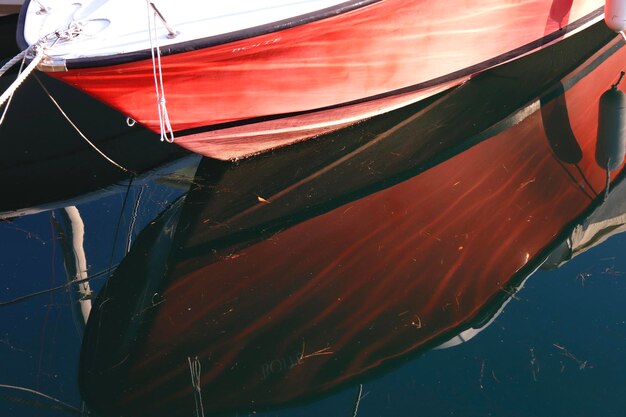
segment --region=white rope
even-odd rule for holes
[[[131,248],[134,229],[138,215],[138,211],[140,206],[142,197],[144,190],[144,185],[141,185],[140,190],[135,202],[131,216],[131,220],[127,236],[127,240],[126,253],[129,253]]]
[[[357,417],[358,410],[359,408],[360,402],[362,398],[363,385],[361,384],[359,384],[358,390],[354,406],[353,407],[352,417]]]
[[[80,34],[82,30],[82,25],[78,23],[69,25],[67,30],[63,31],[57,31],[42,38],[38,43],[31,46],[20,53],[0,68],[0,76],[21,59],[23,60],[34,52],[34,56],[29,64],[23,72],[21,70],[17,78],[5,92],[0,97],[0,107],[11,98],[17,89],[35,69],[44,57],[44,45],[48,45],[50,42],[55,43],[59,40],[71,40]],[[69,123],[82,138],[97,152],[110,163],[126,173],[133,173],[125,168],[110,158],[99,149],[91,142],[73,122],[39,79],[35,76],[36,80],[52,102]],[[8,105],[0,118],[0,124],[2,124]]]
[[[11,85],[0,97],[0,108],[8,100],[32,72],[37,66],[44,57],[43,48],[39,46],[34,47],[35,56],[23,72],[19,74],[15,81]]]
[[[13,96],[14,95],[11,95],[8,100],[4,108],[0,117],[0,125],[2,125],[8,112]],[[21,60],[21,64],[19,69],[18,74],[21,74],[23,72],[26,59],[26,50],[21,53],[17,55],[19,58],[20,54],[22,56]]]
[[[0,70],[0,76],[4,75],[7,71],[17,63],[23,61],[18,76],[8,89],[0,96],[0,107],[10,100],[17,89],[36,68],[45,55],[44,50],[56,44],[59,40],[68,41],[73,39],[82,33],[83,28],[83,24],[79,22],[73,22],[69,24],[67,29],[55,31],[41,38],[37,43],[32,45],[4,64]],[[22,69],[26,58],[32,56],[32,60],[22,73]],[[8,103],[0,119],[0,125],[3,121],[9,104]],[[47,8],[37,1],[40,6],[42,12],[47,11]]]
[[[82,411],[74,406],[60,400],[51,396],[33,389],[28,388],[24,387],[5,384],[0,384],[0,388],[16,390],[30,393],[50,400],[62,405],[63,406],[79,413]]]
[[[196,417],[205,417],[202,398],[201,389],[200,382],[201,384],[201,364],[197,356],[192,361],[191,357],[188,357],[188,362],[190,370],[193,391],[196,410]]]
[[[0,69],[0,77],[6,73],[9,69],[19,62],[23,60],[28,50],[29,49],[26,49],[20,52],[20,53],[3,65]]]
[[[134,174],[133,172],[119,164],[102,152],[94,143],[90,141],[64,111],[56,100],[52,96],[51,94],[41,81],[35,75],[35,80],[36,80],[52,102],[68,122],[75,130],[80,136],[84,140],[99,154],[110,163],[126,173]]]
[[[152,8],[151,2],[146,1],[148,9],[148,22],[151,51],[153,74],[156,95],[160,129],[160,141],[174,142],[174,135],[166,105],[166,103],[163,80],[160,49],[158,45],[158,38],[156,28],[156,23],[157,13],[154,12],[151,20],[150,12]]]

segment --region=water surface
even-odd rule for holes
[[[0,131],[7,148],[0,162],[4,191],[0,229],[2,278],[0,296],[0,415],[58,416],[91,412],[96,415],[155,416],[195,415],[338,416],[554,416],[623,415],[626,339],[624,234],[620,235],[625,209],[622,165],[611,172],[609,195],[597,131],[600,98],[618,79],[626,61],[624,43],[597,26],[542,53],[484,73],[455,90],[418,104],[314,140],[236,163],[220,162],[184,153],[125,123],[125,118],[51,80],[43,80],[109,155],[137,174],[129,177],[88,148],[54,111],[36,81],[29,82],[10,108],[11,116]],[[89,297],[68,281],[89,276]],[[42,123],[24,123],[37,113]],[[85,326],[85,312],[91,302],[90,320]]]

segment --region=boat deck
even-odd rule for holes
[[[62,0],[47,0],[42,3],[50,10],[42,14],[36,1],[29,4],[24,29],[24,39],[29,46],[50,33],[67,31],[68,27],[78,28],[78,35],[69,42],[56,42],[50,55],[69,59],[104,56],[145,50],[151,47],[150,27],[157,32],[152,41],[162,47],[230,34],[237,33],[245,37],[246,33],[265,32],[318,19],[373,2],[371,1],[319,0],[273,0],[261,2],[246,0],[235,0],[219,2],[208,2],[204,0],[187,0],[183,1],[159,0],[152,2],[167,22],[178,34],[174,37],[168,36],[168,29],[155,15],[154,10],[144,1],[129,2],[122,0],[92,0],[79,3]]]

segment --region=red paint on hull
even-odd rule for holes
[[[184,415],[194,412],[187,357],[197,354],[205,370],[200,379],[205,403],[215,412],[253,403],[257,407],[269,406],[324,392],[432,342],[474,317],[486,303],[501,292],[509,279],[538,257],[601,193],[605,175],[594,159],[599,97],[615,80],[626,58],[624,47],[560,97],[517,124],[421,174],[297,224],[259,242],[252,242],[242,249],[229,247],[172,265],[168,271],[169,284],[159,296],[166,301],[160,304],[143,345],[134,354],[124,392],[117,405],[128,415]],[[576,167],[555,157],[546,127],[551,121],[551,112],[564,102],[570,119],[568,124],[581,154]],[[214,226],[205,224],[212,212],[193,217],[184,224],[192,247],[212,238],[211,227],[235,229],[246,221],[239,218]],[[291,361],[292,368],[272,370],[272,362]],[[283,195],[270,198],[273,210],[284,204]]]
[[[406,0],[386,0],[350,12],[256,37],[188,52],[164,56],[162,60],[167,107],[178,144],[204,155],[227,159],[248,155],[332,130],[396,107],[403,101],[415,101],[461,82],[477,72],[535,50],[572,32],[561,29],[570,24],[585,26],[603,4],[600,0],[561,0],[441,2]],[[159,127],[151,60],[144,60],[118,65],[77,69],[51,74],[105,102],[156,132]],[[417,85],[401,99],[394,97],[381,98],[371,105],[354,104]],[[230,131],[217,128],[226,123],[242,123],[234,140]],[[190,134],[189,129],[212,130],[208,133]],[[273,119],[259,124],[249,122],[269,117]],[[231,141],[236,151],[226,149]],[[307,125],[310,117],[317,121]],[[278,129],[279,137],[271,137]]]

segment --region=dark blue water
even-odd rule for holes
[[[129,130],[125,118],[52,81],[44,79],[104,151],[137,174],[130,178],[92,152],[53,110],[34,82],[27,84],[10,108],[9,119],[0,129],[4,150],[0,171],[4,190],[0,228],[0,416],[131,415],[408,416],[621,416],[626,412],[626,309],[626,239],[620,228],[625,222],[621,168],[613,173],[610,198],[604,202],[603,170],[597,164],[595,131],[599,95],[615,82],[624,64],[622,44],[597,27],[545,53],[482,75],[447,95],[300,145],[236,163],[213,161],[190,155],[138,128]],[[578,255],[545,259],[572,237],[578,225],[588,225],[590,219],[611,220]],[[78,250],[84,250],[93,306],[87,326],[80,309],[75,264]],[[201,365],[201,411],[185,359],[197,356]],[[75,207],[84,226],[84,242],[71,244],[78,233],[67,216]],[[582,156],[572,163],[561,156],[573,139]],[[459,333],[466,342],[443,349],[432,349],[450,340],[460,343]],[[312,340],[328,340],[328,345],[309,346]],[[614,208],[602,216],[597,212],[610,204]]]
[[[559,270],[536,273],[492,325],[469,342],[451,349],[430,352],[407,362],[400,368],[366,382],[363,387],[364,396],[359,407],[359,415],[458,415],[477,416],[490,415],[525,416],[570,415],[622,415],[625,407],[623,396],[624,391],[626,314],[622,308],[626,291],[623,249],[626,242],[622,234],[576,258]],[[81,405],[76,378],[83,324],[76,308],[76,294],[63,290],[2,308],[2,383],[37,389],[76,406]],[[3,300],[67,282],[56,235],[51,226],[51,213],[43,213],[20,219],[2,226]],[[110,247],[114,225],[105,226],[100,210],[119,211],[121,203],[119,196],[106,199],[95,205],[79,206],[87,224],[86,250],[91,270],[96,271],[108,268]],[[66,415],[62,412],[48,409],[56,403],[22,392],[4,389],[2,397],[2,415]],[[283,411],[283,415],[350,415],[357,388],[347,389],[312,404]],[[576,359],[566,356],[555,344],[565,347]],[[533,355],[537,362],[537,371],[533,374]],[[99,280],[94,280],[94,290],[102,284]],[[89,224],[90,213],[95,213]]]

